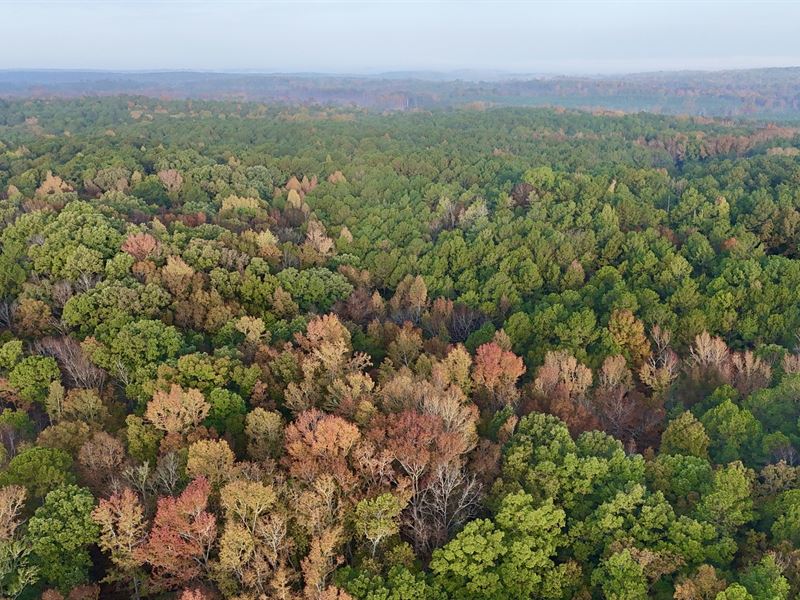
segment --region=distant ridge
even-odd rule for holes
[[[393,71],[370,74],[285,73],[175,71],[17,70],[0,70],[0,98],[34,98],[124,95],[139,95],[162,98],[231,99],[277,103],[352,106],[378,110],[425,110],[463,106],[560,106],[568,108],[599,109],[632,112],[644,111],[657,113],[758,118],[800,118],[800,67],[771,68],[716,71],[662,71],[615,76],[605,75],[566,76],[554,74],[522,74],[483,70],[433,71]]]

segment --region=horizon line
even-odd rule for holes
[[[239,68],[235,67],[219,69],[211,68],[168,67],[164,68],[105,68],[83,67],[0,67],[0,73],[82,73],[111,74],[160,74],[164,73],[261,75],[270,76],[315,76],[338,77],[379,77],[383,75],[424,75],[487,74],[511,78],[523,77],[605,77],[659,74],[724,73],[733,72],[800,69],[800,63],[788,65],[774,66],[755,66],[712,68],[672,68],[612,71],[605,72],[593,71],[535,70],[529,71],[506,70],[499,68],[461,67],[446,69],[410,68],[364,69],[351,71],[313,70],[282,70],[263,68]]]

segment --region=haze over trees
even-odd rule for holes
[[[800,67],[719,71],[690,71],[584,76],[547,76],[518,73],[470,71],[442,72],[390,72],[373,75],[330,75],[203,72],[146,72],[14,70],[0,72],[0,98],[107,96],[123,94],[178,99],[229,99],[281,103],[358,107],[376,110],[426,110],[470,106],[556,106],[576,109],[658,113],[683,115],[798,119],[800,112],[797,90],[800,83]]]
[[[356,599],[790,599],[800,594],[800,136],[793,124],[519,108],[374,113],[359,109],[190,100],[172,101],[132,97],[19,100],[0,102],[0,596],[5,598]]]

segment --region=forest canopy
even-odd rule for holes
[[[363,599],[790,599],[800,592],[800,130],[787,123],[522,108],[490,108],[382,113],[326,106],[291,107],[234,101],[162,100],[132,97],[0,101],[0,598]]]

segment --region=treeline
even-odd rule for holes
[[[45,97],[78,98],[127,94],[176,99],[237,99],[262,102],[336,106],[398,111],[442,109],[469,106],[560,106],[578,109],[759,118],[797,119],[800,113],[797,91],[800,80],[800,68],[765,68],[727,71],[667,72],[601,76],[534,76],[521,74],[465,72],[439,73],[403,72],[370,76],[189,72],[0,71],[0,97],[15,98]]]
[[[359,599],[562,598],[789,599],[800,593],[800,338],[800,164],[793,130],[728,123],[522,110],[389,115],[223,103],[164,103],[139,99],[7,103],[0,132],[0,403],[0,596],[11,598],[253,598]],[[661,140],[751,139],[744,146],[673,157]]]

